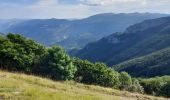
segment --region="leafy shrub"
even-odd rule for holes
[[[144,90],[143,85],[142,87],[137,79],[133,79],[132,84],[128,86],[129,87],[125,90],[132,92],[139,93],[144,93]]]
[[[128,73],[124,72],[121,72],[119,77],[120,83],[121,81],[120,89],[125,89],[129,87],[132,83],[132,81],[131,77]]]
[[[44,57],[39,66],[42,66],[39,68],[35,68],[38,69],[38,70],[34,71],[37,72],[40,69],[42,69],[43,72],[41,73],[42,75],[44,71],[47,75],[53,79],[64,80],[69,80],[73,78],[74,78],[74,73],[76,72],[76,68],[73,64],[71,58],[66,54],[65,50],[60,47],[56,46],[52,47],[48,49],[48,54]]]
[[[164,76],[162,77],[158,77],[146,79],[140,79],[140,82],[143,87],[144,87],[144,91],[148,94],[150,94],[158,96],[165,96],[170,97],[170,93],[169,95],[170,91],[169,93],[170,89],[169,87],[170,85],[170,77],[168,76]]]
[[[6,38],[0,38],[0,67],[1,69],[5,69],[15,71],[31,72],[33,63],[36,63],[37,59],[41,57],[46,51],[45,47],[31,40],[27,39],[26,38],[19,35],[9,34],[8,34]]]
[[[74,59],[74,63],[76,67],[77,65],[77,71],[75,75],[76,81],[77,79],[81,79],[82,80],[77,80],[80,82],[90,84],[94,84],[103,86],[110,87],[118,88],[120,84],[119,77],[119,73],[115,71],[112,69],[108,68],[105,64],[101,63],[96,63],[94,64],[86,60]]]
[[[161,93],[163,96],[170,97],[170,79],[163,87],[162,85],[161,92]]]

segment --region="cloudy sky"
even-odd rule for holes
[[[162,13],[170,13],[170,0],[0,0],[0,19],[19,18],[83,18],[92,15],[100,13],[111,13],[109,12],[116,13],[124,13],[139,12],[143,12]]]

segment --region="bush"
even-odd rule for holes
[[[170,79],[163,87],[162,85],[161,92],[161,93],[163,96],[170,97]]]
[[[131,84],[132,86],[132,81],[131,77],[128,73],[124,72],[121,72],[119,78],[121,83],[120,88],[121,89],[125,89],[129,87]]]
[[[75,75],[76,82],[77,81],[84,83],[91,84],[92,84],[104,86],[109,87],[118,88],[120,84],[119,77],[119,73],[107,67],[105,64],[101,63],[96,63],[94,64],[86,60],[74,59],[74,63],[76,67],[77,65],[77,71]]]
[[[121,91],[122,90],[131,91],[129,92],[143,93],[144,91],[143,87],[142,87],[137,79],[132,79],[130,75],[129,74],[125,72],[121,72],[119,78],[121,83],[120,86]]]
[[[62,80],[69,80],[74,78],[74,75],[76,71],[76,67],[74,66],[70,57],[66,54],[65,50],[60,47],[56,46],[52,47],[48,49],[48,53],[42,60],[38,66],[39,66],[38,68],[36,67],[34,71],[35,71],[35,73],[37,72],[42,75],[45,71],[45,74],[49,77],[53,79]],[[39,70],[41,71],[38,71]]]
[[[170,97],[170,93],[169,95],[170,91],[170,87],[169,89],[170,83],[170,77],[166,76],[162,76],[164,77],[158,77],[146,79],[140,79],[140,82],[143,87],[144,87],[144,91],[148,94],[150,94],[158,96],[165,96]]]
[[[137,79],[133,79],[132,84],[128,86],[127,91],[138,93],[144,93],[144,90],[143,85],[142,87]]]
[[[32,67],[41,56],[43,56],[46,51],[45,47],[31,40],[25,38],[20,35],[10,34],[8,34],[6,38],[4,37],[2,38],[1,36],[0,41],[0,68],[3,69],[14,71],[20,71],[27,72],[31,72],[32,68]]]
[[[163,80],[158,78],[154,79],[152,79],[146,80],[141,83],[144,87],[145,90],[147,94],[158,95],[156,96],[160,95],[160,92],[163,85],[165,84]]]

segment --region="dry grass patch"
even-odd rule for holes
[[[169,100],[165,98],[158,98],[150,96],[138,94],[129,93],[129,92],[115,90],[110,88],[106,88],[98,86],[90,85],[86,85],[70,81],[68,82],[56,82],[45,78],[41,78],[29,75],[19,74],[11,73],[0,71],[0,100]]]

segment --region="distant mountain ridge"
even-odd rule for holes
[[[91,43],[86,46],[76,54],[76,56],[81,58],[89,60],[94,62],[99,61],[107,63],[109,65],[114,65],[122,62],[127,60],[146,55],[159,50],[169,47],[170,39],[170,17],[164,17],[162,18],[154,19],[145,21],[131,26],[127,28],[127,30],[123,33],[119,33],[113,34],[109,36],[105,37],[98,41],[93,43]]]
[[[84,19],[76,20],[56,19],[36,19],[17,21],[10,21],[5,23],[1,23],[4,21],[0,21],[0,27],[0,32],[8,33],[9,32],[15,33],[22,34],[27,37],[28,37],[48,46],[58,44],[68,49],[73,48],[80,48],[84,47],[87,43],[96,41],[105,36],[107,36],[113,33],[118,32],[122,32],[129,26],[143,21],[147,19],[152,19],[167,16],[169,15],[163,14],[142,13],[132,13],[126,14],[122,13],[118,14],[108,13],[104,13],[106,14],[98,14]]]

